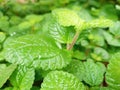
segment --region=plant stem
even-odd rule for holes
[[[67,46],[67,50],[71,50],[73,47],[79,36],[80,32],[81,31],[77,31],[73,38],[72,43],[68,45]]]

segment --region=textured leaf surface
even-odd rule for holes
[[[100,18],[101,19],[96,19],[91,21],[87,23],[88,26],[86,27],[90,28],[103,27],[111,27],[109,26],[113,25],[113,21],[112,20]]]
[[[52,11],[53,15],[55,16],[58,21],[60,25],[65,26],[75,26],[79,24],[80,22],[79,23],[80,19],[78,15],[76,15],[78,14],[73,11],[68,9],[56,9]],[[82,20],[81,19],[81,21],[82,21]]]
[[[47,14],[46,16],[45,14],[45,17],[41,23],[40,22],[41,26],[41,30],[39,30],[39,32],[44,31],[42,32],[47,32],[48,34],[48,31],[50,36],[51,36],[57,41],[61,43],[71,43],[72,39],[74,36],[75,32],[74,27],[64,27],[59,24],[53,17],[51,14]]]
[[[53,71],[51,72],[45,77],[43,82],[41,86],[41,89],[39,90],[85,90],[85,88],[81,82],[74,76],[73,75],[66,72],[60,71]]]
[[[105,66],[101,63],[98,62],[96,63],[95,64],[93,60],[86,60],[88,61],[84,63],[85,71],[85,73],[83,79],[85,82],[91,86],[93,86],[100,85],[102,82],[104,77],[103,76],[105,72]]]
[[[15,39],[9,39],[4,45],[5,51],[4,49],[4,54],[5,58],[8,62],[24,65],[28,66],[32,66],[36,68],[41,68],[45,70],[52,69],[59,69],[66,66],[71,60],[71,56],[69,52],[65,50],[59,49],[57,45],[56,44],[53,39],[45,35],[25,35],[27,36],[22,36]]]
[[[30,90],[30,88],[31,88],[34,81],[34,79],[35,73],[33,68],[28,68],[24,66],[18,66],[18,67],[14,72],[10,78],[10,81],[12,85],[20,90]]]
[[[7,80],[13,72],[15,70],[16,66],[17,65],[12,64],[8,66],[7,66],[4,64],[0,64],[0,89]]]
[[[115,53],[117,54],[113,55],[111,59],[109,65],[108,63],[108,67],[106,73],[106,80],[107,84],[115,90],[119,90],[120,88],[120,53]]]
[[[65,68],[65,72],[66,71],[72,74],[77,77],[81,82],[84,76],[84,72],[85,74],[84,70],[85,72],[84,67],[84,66],[82,62],[77,60],[72,60],[70,64]]]
[[[60,24],[54,21],[49,24],[49,29],[48,27],[50,35],[56,40],[61,43],[71,43],[75,33],[75,31],[73,27],[66,27],[60,26]]]

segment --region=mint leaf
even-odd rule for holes
[[[89,89],[92,90],[113,90],[108,87],[93,87]]]
[[[41,26],[41,30],[39,31],[41,34],[41,31],[44,32],[50,33],[48,34],[55,39],[57,41],[61,43],[71,43],[75,33],[74,27],[64,27],[59,24],[53,17],[51,14],[47,14],[46,16],[45,14],[45,17],[40,24]]]
[[[118,22],[115,22],[113,26],[112,25],[109,30],[114,36],[115,34],[116,39],[118,37],[119,39],[120,35],[120,21],[116,21]]]
[[[15,70],[16,66],[15,64],[10,64],[12,65],[7,66],[4,64],[0,64],[0,89],[8,79],[13,72]]]
[[[56,18],[60,25],[65,26],[75,26],[79,24],[79,23],[85,21],[81,19],[80,18],[77,14],[77,13],[71,10],[63,8],[59,9],[56,9],[52,11],[53,16]]]
[[[10,78],[10,81],[12,85],[20,90],[30,90],[30,88],[31,88],[34,81],[34,79],[35,73],[33,68],[28,68],[24,66],[18,66],[18,67],[14,72]]]
[[[99,47],[95,47],[94,50],[93,54],[92,52],[91,54],[92,58],[93,58],[98,61],[107,61],[109,58],[110,57],[108,52],[104,49]],[[96,54],[97,57],[95,57]],[[99,59],[100,56],[101,59]]]
[[[24,18],[27,20],[33,25],[36,23],[40,22],[43,18],[43,16],[39,15],[32,14],[28,15]]]
[[[51,71],[44,79],[42,85],[41,84],[41,89],[39,90],[85,90],[85,88],[83,84],[73,75],[66,72],[60,71]]]
[[[75,33],[75,31],[73,27],[66,27],[60,26],[60,24],[55,21],[52,21],[49,25],[49,29],[48,27],[49,31],[49,34],[56,40],[61,43],[71,43]]]
[[[109,86],[113,89],[115,90],[119,90],[120,88],[120,77],[119,79],[120,72],[119,67],[120,69],[120,53],[115,53],[117,54],[114,54],[110,60],[110,64],[109,62],[108,67],[106,73],[106,81]]]
[[[103,26],[103,28],[112,26],[113,25],[113,21],[109,19],[101,18],[97,19],[96,19],[86,23],[86,27],[90,28],[94,28],[98,27],[102,28]]]
[[[111,34],[105,31],[103,33],[104,37],[109,45],[115,46],[119,47],[117,46],[120,46],[120,40],[116,38],[113,38],[115,37]]]
[[[5,33],[1,32],[0,33],[0,43],[1,43],[5,40],[6,36]]]
[[[84,66],[82,62],[77,60],[72,60],[70,64],[65,68],[63,69],[66,71],[74,75],[75,76],[81,81],[83,80],[84,75],[85,71],[84,73],[85,69],[84,71]]]
[[[22,65],[30,66],[31,68],[31,66],[37,68],[41,68],[45,70],[52,69],[50,70],[56,69],[60,69],[64,67],[70,63],[71,59],[71,55],[69,51],[61,49],[60,50],[55,42],[55,40],[50,37],[46,35],[42,34],[43,35],[27,35],[23,36],[13,39],[9,39],[4,45],[4,54],[6,61],[13,63],[19,64]]]
[[[72,57],[80,60],[85,60],[87,58],[84,52],[81,51],[81,52],[78,50],[77,50],[73,52]]]
[[[106,69],[104,65],[101,63],[100,62],[94,63],[94,61],[90,59],[91,60],[86,60],[88,61],[84,63],[85,73],[83,79],[85,82],[91,86],[101,85],[100,84],[102,83],[104,76],[103,76],[105,72]]]

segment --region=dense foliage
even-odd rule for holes
[[[0,0],[0,90],[120,90],[120,28],[120,0]]]

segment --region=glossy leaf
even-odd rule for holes
[[[73,75],[66,72],[60,71],[53,71],[51,72],[45,77],[41,86],[41,89],[39,90],[85,90],[85,88],[83,84],[81,83],[83,82],[81,82]]]
[[[64,67],[69,64],[71,60],[71,56],[69,51],[60,49],[59,48],[55,42],[52,38],[48,36],[43,34],[44,35],[27,35],[19,37],[14,39],[15,38],[11,39],[8,39],[4,45],[4,54],[6,61],[13,63],[29,66],[31,66],[37,68],[41,68],[45,70],[52,69],[52,70],[55,69],[60,69]]]
[[[20,90],[30,90],[30,88],[31,88],[35,78],[34,75],[35,77],[35,73],[33,68],[28,68],[24,66],[18,66],[18,67],[14,72],[10,78],[10,81],[12,85]]]

